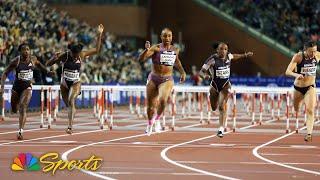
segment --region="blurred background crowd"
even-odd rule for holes
[[[36,0],[0,0],[0,72],[1,74],[11,59],[15,57],[19,54],[17,49],[19,44],[26,41],[30,46],[34,55],[43,63],[52,57],[55,52],[66,52],[68,43],[79,42],[84,44],[85,49],[96,47],[96,40],[97,32],[96,27],[91,27],[85,22],[72,18],[64,12],[58,12],[54,9],[49,8],[46,4],[40,3]],[[98,84],[108,83],[109,84],[119,83],[126,84],[133,84],[138,81],[142,81],[145,76],[142,72],[142,68],[150,71],[150,65],[146,64],[141,66],[136,59],[138,55],[139,51],[133,49],[125,39],[120,39],[110,33],[105,28],[105,33],[103,37],[103,43],[101,53],[86,60],[82,69],[84,74],[88,77],[85,83]],[[34,73],[35,84],[52,84],[59,83],[61,67],[55,66],[52,68],[57,71],[57,77],[48,77],[43,73],[36,70]],[[13,81],[12,73],[8,80]]]
[[[301,50],[303,43],[309,40],[318,41],[320,40],[320,1],[316,0],[245,0],[206,0],[216,7],[230,15],[234,16],[244,23],[269,36],[295,51]]]
[[[41,1],[35,0],[0,0],[0,74],[13,58],[18,55],[17,49],[19,44],[23,42],[27,42],[31,45],[32,53],[43,63],[50,59],[55,52],[63,52],[67,50],[67,45],[74,42],[79,42],[84,44],[84,49],[92,48],[96,46],[96,37],[97,33],[96,28],[89,25],[85,22],[72,17],[65,12],[56,10]],[[316,41],[320,41],[320,0],[289,0],[285,1],[269,0],[205,0],[219,9],[272,38],[294,51],[301,50],[303,42],[310,39]],[[145,84],[148,73],[151,71],[151,60],[146,63],[139,63],[136,59],[142,50],[129,43],[128,38],[124,37],[117,37],[106,29],[103,36],[102,49],[100,53],[87,59],[82,68],[84,79],[84,84]],[[51,68],[59,73],[54,77],[47,77],[46,74],[36,70],[34,73],[34,84],[59,84],[61,68],[58,64]],[[198,74],[199,68],[193,65],[187,77],[190,84],[197,85],[203,84]],[[11,73],[8,78],[8,83],[12,82],[15,74]],[[68,3],[75,1],[68,0],[64,0]],[[179,75],[176,71],[174,76],[178,77]],[[113,0],[104,0],[103,3]],[[123,0],[125,3],[131,0]]]

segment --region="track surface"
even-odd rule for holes
[[[93,117],[91,110],[78,110],[76,117],[73,136],[65,133],[67,114],[63,112],[59,114],[59,119],[53,125],[51,129],[39,128],[40,119],[37,114],[30,115],[27,122],[23,141],[16,141],[17,120],[16,116],[9,117],[0,122],[0,169],[1,179],[35,179],[42,178],[55,179],[59,178],[66,179],[95,179],[99,178],[108,179],[175,179],[179,178],[188,179],[299,179],[320,179],[320,148],[319,125],[315,125],[315,133],[312,142],[305,143],[302,138],[306,130],[301,130],[299,134],[293,133],[285,134],[285,120],[271,120],[267,116],[263,117],[262,125],[251,125],[251,118],[244,113],[238,113],[237,128],[235,133],[231,132],[226,134],[224,138],[219,138],[215,136],[217,125],[217,115],[213,113],[211,124],[199,124],[200,116],[194,112],[190,118],[177,117],[175,132],[167,130],[161,133],[148,136],[144,133],[146,122],[143,118],[139,118],[134,114],[128,114],[127,108],[119,108],[114,115],[114,127],[111,131],[107,128],[100,130],[97,119]],[[11,170],[12,160],[20,154],[29,152],[38,157],[49,152],[58,152],[62,158],[70,160],[85,159],[93,155],[103,158],[103,165],[95,172],[85,172],[78,170],[69,171],[65,170],[58,170],[54,176],[49,173],[45,173],[41,171],[33,172],[28,171],[16,172]],[[171,117],[167,117],[169,125]],[[233,122],[228,122],[230,128]],[[293,122],[290,127],[294,130]]]

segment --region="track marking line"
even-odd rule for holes
[[[144,136],[148,136],[146,135],[148,134],[144,133],[142,134],[141,134],[129,136],[124,137],[120,138],[113,139],[105,141],[96,142],[88,144],[81,145],[67,151],[62,154],[61,158],[64,160],[68,160],[67,157],[71,152],[75,151],[84,147],[91,146],[99,144],[113,142],[122,140],[126,139],[130,139]],[[86,171],[82,169],[79,170],[90,175],[101,178],[102,179],[108,179],[108,180],[112,179],[112,178],[105,176],[103,176],[97,173],[89,171]],[[198,124],[186,126],[184,127],[179,127],[182,129],[184,128],[197,126],[202,125],[198,123]],[[151,133],[154,134],[154,135],[164,133],[169,131],[170,130],[165,130],[158,133]]]
[[[185,165],[182,164],[168,158],[166,154],[169,150],[174,148],[195,142],[200,141],[214,137],[216,137],[216,135],[212,135],[208,136],[200,138],[185,142],[173,145],[168,147],[161,151],[161,157],[166,161],[172,164],[180,167],[186,169],[204,174],[224,179],[233,180],[238,180],[237,178],[229,177],[230,176],[225,176],[218,174],[210,172],[195,168]],[[238,129],[246,129],[260,125],[258,124],[253,124],[255,125],[251,125],[240,128]],[[277,120],[270,120],[263,123],[269,123]],[[225,135],[231,132],[233,131],[228,131],[230,132],[226,132]]]
[[[320,172],[306,169],[296,167],[281,163],[274,161],[273,161],[262,156],[258,153],[258,150],[273,143],[285,138],[291,135],[295,134],[295,131],[292,132],[275,139],[261,145],[256,147],[252,150],[253,155],[258,158],[262,160],[270,163],[271,164],[277,165],[283,167],[296,170],[299,171],[308,173],[318,175],[320,175]],[[300,131],[306,129],[306,127],[303,127],[298,130]],[[320,121],[318,121],[314,123],[316,124],[320,122]]]

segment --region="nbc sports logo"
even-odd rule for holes
[[[29,153],[20,153],[17,158],[16,156],[14,159],[13,165],[12,163],[11,168],[14,171],[24,171],[26,169],[28,171],[38,171],[40,170],[40,166],[37,158],[33,156]]]

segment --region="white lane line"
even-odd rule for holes
[[[82,148],[85,147],[99,144],[111,142],[122,140],[133,138],[139,137],[146,136],[145,132],[144,134],[140,134],[136,135],[123,137],[121,138],[113,139],[106,141],[95,142],[93,143],[81,145],[71,149],[63,153],[61,157],[62,159],[63,160],[68,161],[67,156],[72,152]],[[113,180],[115,179],[105,176],[101,175],[97,173],[81,169],[79,170],[85,173],[102,179]]]
[[[28,132],[41,130],[46,129],[45,127],[43,128],[38,128],[34,129],[24,130],[24,132]],[[15,131],[4,132],[0,133],[0,135],[9,134],[16,133],[19,131],[17,130]]]
[[[11,144],[15,144],[25,142],[35,141],[39,140],[50,139],[60,137],[70,136],[70,137],[75,135],[84,134],[96,132],[102,131],[106,131],[104,130],[99,129],[97,130],[87,131],[75,133],[71,134],[73,135],[67,134],[58,135],[52,136],[48,136],[39,138],[29,139],[27,140],[13,141],[5,143],[1,143],[0,146],[8,145]]]
[[[59,143],[60,144],[61,143],[62,144],[75,143],[78,141],[74,141],[60,140],[56,140],[54,141],[49,141],[49,143]]]
[[[206,174],[196,173],[169,173],[165,172],[167,173],[155,172],[113,172],[107,171],[109,172],[97,172],[98,174],[109,175],[131,175],[135,174],[136,176],[136,174],[143,175],[167,175],[184,176],[203,176]]]
[[[42,130],[46,130],[47,129],[46,125],[44,128],[40,128],[32,129],[24,130],[24,132],[29,132]],[[98,124],[98,122],[90,122],[88,123],[83,123],[75,124],[75,126],[80,125]],[[1,131],[0,135],[7,134],[17,133],[17,129],[16,131],[2,132]],[[85,119],[86,120],[90,120],[90,117],[81,117],[77,118],[77,120],[81,120]],[[117,122],[119,122],[129,120],[134,120],[137,118],[127,118],[129,119],[117,120]],[[51,125],[54,126],[51,128],[54,128],[55,124]],[[28,125],[32,123],[27,123],[29,124],[25,124]],[[66,120],[65,122],[67,123]],[[35,121],[34,123],[36,123]],[[144,124],[146,124],[145,122]],[[1,128],[1,124],[0,126]],[[51,130],[50,132],[52,132]]]
[[[267,162],[250,162],[252,161],[246,162],[241,162],[237,161],[233,162],[225,162],[213,161],[215,162],[211,161],[177,161],[175,162],[190,164],[238,164],[255,165],[262,165],[271,164]],[[284,164],[301,165],[320,165],[320,163],[299,163],[287,162],[282,163]]]
[[[81,145],[67,151],[62,154],[61,158],[66,161],[68,160],[67,157],[71,152],[75,151],[84,147],[91,146],[99,144],[107,143],[112,142],[128,139],[139,137],[146,136],[148,135],[144,133],[145,134],[141,134],[130,136],[114,139],[106,141],[102,141],[88,144]],[[105,179],[109,180],[113,178],[111,178],[106,176],[103,176],[95,172],[88,171],[81,169],[79,170],[90,175],[101,178],[101,179]],[[183,127],[180,128],[192,127],[202,125],[200,124],[194,124],[196,125],[191,125]],[[167,132],[170,130],[164,130],[166,131],[162,131],[159,133],[152,133],[154,134],[158,134]]]
[[[317,148],[317,146],[303,145],[292,145],[289,147],[297,149],[312,149]]]
[[[270,156],[309,156],[313,157],[312,156],[316,157],[320,157],[320,155],[314,154],[309,154],[295,153],[285,154],[287,153],[260,153],[261,155]],[[267,148],[266,146],[265,148]]]
[[[320,172],[296,167],[281,163],[274,161],[273,161],[262,156],[258,153],[258,150],[273,143],[285,138],[293,134],[295,134],[295,131],[292,132],[275,139],[261,145],[256,147],[252,150],[253,155],[258,158],[262,160],[270,163],[276,165],[291,169],[293,169],[299,171],[308,173],[318,175],[320,175]],[[300,131],[306,129],[306,127],[303,127],[298,130]],[[319,121],[318,120],[315,124],[319,123]]]
[[[182,164],[170,159],[166,154],[169,150],[174,148],[188,144],[195,142],[200,141],[211,138],[217,136],[215,135],[211,135],[209,136],[208,136],[196,139],[178,144],[173,145],[168,147],[161,151],[161,157],[166,161],[172,164],[189,170],[205,174],[207,175],[216,177],[224,179],[232,180],[236,180],[237,178],[230,177],[210,172],[195,168],[185,165]],[[240,128],[241,129],[247,129],[253,127],[258,126],[258,124],[253,124],[255,125],[251,125]],[[267,123],[272,122],[277,120],[271,120],[264,122]],[[224,134],[227,134],[231,132],[231,131],[228,132]]]
[[[24,130],[24,132],[30,132],[42,130],[48,130],[47,127],[43,127],[45,128],[40,128],[34,129]],[[96,122],[92,122],[88,123],[81,123],[73,125],[76,127],[77,126],[88,125],[92,124],[96,124]],[[7,134],[17,133],[17,129],[16,131],[13,131],[0,133],[0,135]],[[53,129],[54,127],[56,125],[53,125]],[[49,131],[52,132],[54,131]]]

